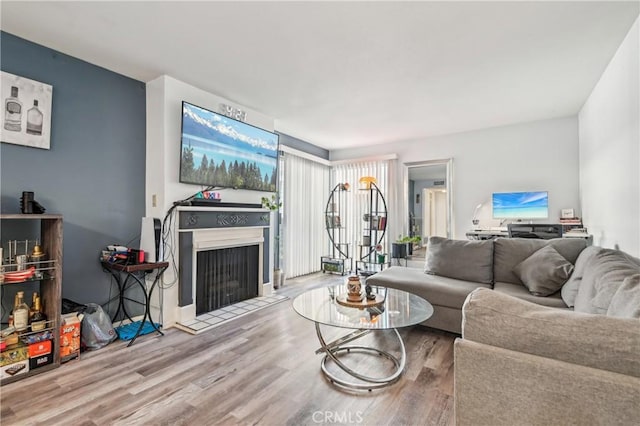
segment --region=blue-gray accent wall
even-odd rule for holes
[[[1,31],[0,36],[1,53],[0,64],[3,71],[53,85],[51,149],[45,150],[4,143],[0,144],[0,208],[3,213],[19,213],[19,201],[22,191],[34,191],[36,200],[46,208],[48,213],[60,213],[64,218],[63,297],[82,303],[105,303],[115,292],[115,287],[98,262],[100,252],[106,245],[116,243],[138,247],[141,219],[144,215],[146,119],[145,83],[135,80]],[[20,238],[18,229],[4,230],[0,238],[6,244],[5,238]]]

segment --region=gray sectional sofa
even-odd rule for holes
[[[434,305],[434,314],[425,325],[462,334],[454,343],[454,390],[455,417],[457,426],[506,425],[636,425],[640,418],[640,260],[620,251],[586,245],[583,239],[530,240],[526,239],[499,239],[487,241],[452,241],[439,238],[430,238],[425,270],[393,267],[368,278],[367,283],[409,290],[424,297]]]
[[[456,426],[597,425],[638,425],[640,418],[640,321],[635,318],[620,318],[609,315],[597,315],[542,306],[486,289],[478,289],[471,293],[463,309],[463,335],[454,342],[454,397]],[[634,286],[637,290],[640,285],[638,273],[626,283],[627,288],[615,297],[624,297]],[[634,307],[640,308],[637,298]]]
[[[620,251],[587,246],[585,239],[565,238],[546,240],[515,238],[499,238],[494,240],[476,241],[450,240],[438,237],[431,237],[428,242],[425,270],[394,266],[368,278],[367,284],[407,290],[423,297],[434,306],[434,314],[423,325],[461,334],[462,330],[462,307],[468,295],[477,288],[485,288],[544,306],[567,309],[573,307],[575,298],[578,296],[578,306],[582,312],[605,313],[608,307],[590,310],[586,305],[595,297],[595,281],[602,277],[620,282],[620,278],[637,272],[640,261]],[[578,291],[586,265],[596,260],[600,268],[589,268],[589,286],[585,286],[579,298]],[[610,285],[609,292],[614,291],[618,286]],[[605,304],[607,297],[602,297],[601,306]]]

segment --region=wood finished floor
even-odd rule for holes
[[[319,346],[313,323],[295,314],[289,299],[199,335],[191,335],[176,329],[167,329],[165,337],[143,336],[129,349],[120,340],[98,351],[82,354],[81,360],[68,363],[53,371],[4,386],[0,390],[0,421],[2,425],[212,425],[325,425],[344,424],[377,425],[453,425],[453,343],[455,335],[418,326],[401,330],[407,352],[407,367],[399,382],[383,390],[353,393],[338,389],[325,380],[320,371],[321,356],[313,354]],[[305,289],[342,282],[343,276],[317,274],[289,281],[278,293],[293,298]],[[393,347],[392,335],[383,332],[367,336],[378,344]],[[357,366],[371,370],[382,360],[363,355]],[[341,333],[338,329],[327,329],[328,335]]]

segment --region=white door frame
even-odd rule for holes
[[[424,161],[403,163],[403,173],[404,193],[402,210],[405,218],[404,235],[409,235],[410,224],[409,223],[409,168],[438,165],[446,165],[446,170],[445,184],[447,200],[447,207],[446,211],[447,215],[447,227],[446,232],[447,238],[452,238],[452,229],[454,229],[453,200],[453,196],[452,192],[453,188],[453,158],[446,159],[430,160]]]

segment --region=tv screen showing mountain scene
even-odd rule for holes
[[[497,219],[542,219],[548,217],[548,194],[545,190],[535,192],[521,192],[499,193],[493,193],[492,201],[493,207],[493,217]]]
[[[180,182],[219,187],[276,192],[278,153],[278,135],[183,101],[182,108],[182,127],[180,173]]]

